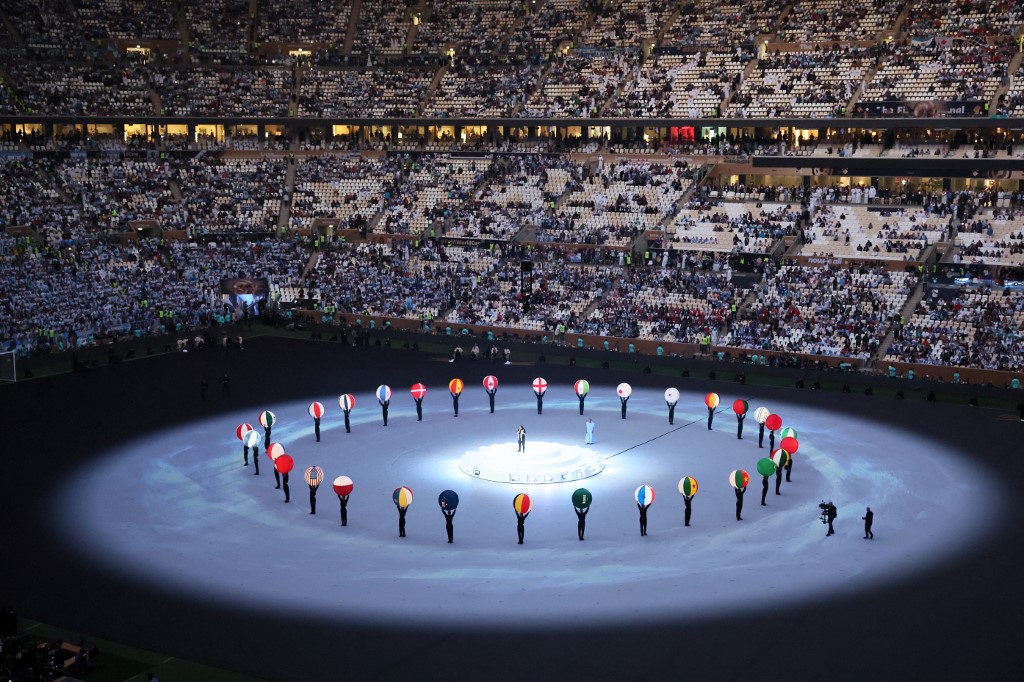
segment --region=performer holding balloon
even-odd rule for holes
[[[345,394],[339,397],[339,405],[343,410],[346,433],[351,433],[350,422],[350,413],[355,404],[355,399],[353,395],[349,394]]]
[[[417,421],[422,421],[422,402],[426,392],[426,388],[424,384],[420,383],[417,383],[412,385],[410,392],[414,400],[416,405]]]
[[[780,431],[781,440],[780,447],[787,452],[790,456],[785,466],[785,480],[791,483],[791,475],[793,460],[792,455],[797,452],[799,445],[797,438],[797,433],[795,429],[788,427]]]
[[[537,411],[538,415],[542,414],[543,406],[543,398],[548,386],[548,382],[542,377],[536,377],[531,384],[537,400]]]
[[[774,461],[768,458],[762,458],[757,463],[757,470],[762,476],[762,488],[761,505],[766,507],[766,498],[769,488],[769,477],[772,473],[776,473],[778,469]]]
[[[513,505],[517,518],[517,526],[518,544],[524,544],[525,523],[526,518],[532,509],[532,502],[530,496],[522,493],[515,496],[513,500]]]
[[[705,399],[705,403],[708,409],[708,414],[707,429],[712,431],[712,424],[715,410],[720,403],[720,398],[717,393],[711,392],[706,395]]]
[[[684,526],[690,527],[691,511],[691,505],[692,499],[698,489],[698,485],[695,479],[691,477],[683,477],[678,484],[678,488],[684,499],[685,510],[684,515]]]
[[[742,516],[743,498],[746,491],[746,487],[749,482],[749,474],[743,470],[734,470],[729,476],[730,483],[734,488],[736,500],[736,520],[742,520]]]
[[[333,483],[333,489],[339,499],[340,507],[340,514],[341,526],[347,526],[347,505],[350,495],[354,488],[354,485],[350,477],[342,475],[336,478]]]
[[[578,519],[578,537],[580,541],[584,540],[586,517],[592,501],[592,496],[589,490],[583,488],[575,490],[572,496],[572,503]]]
[[[488,396],[489,402],[490,413],[493,414],[495,409],[495,397],[498,386],[498,378],[492,375],[488,375],[483,380],[483,386]]]
[[[775,431],[782,427],[782,420],[780,416],[776,414],[770,414],[766,419],[765,424],[769,431],[769,449],[773,452],[775,449]]]
[[[653,488],[645,484],[638,487],[635,491],[634,495],[639,511],[640,532],[641,536],[647,536],[647,510],[653,502],[655,498],[655,492]]]
[[[379,385],[376,391],[376,396],[382,408],[383,422],[383,426],[386,427],[388,422],[388,410],[392,393],[392,389],[387,385]]]
[[[754,414],[755,420],[758,424],[759,428],[758,443],[758,448],[763,448],[763,442],[765,426],[765,422],[770,414],[770,411],[764,407],[759,407]]]
[[[773,460],[778,459],[780,463],[776,466],[775,473],[776,478],[775,483],[775,495],[781,495],[780,489],[784,470],[784,463],[789,460],[789,455],[783,449],[779,449],[773,452]]]
[[[393,501],[398,509],[399,513],[399,537],[406,537],[406,515],[408,508],[412,501],[413,497],[412,491],[407,487],[400,487],[393,490]]]
[[[579,401],[579,414],[584,415],[584,406],[586,397],[590,389],[589,382],[585,380],[577,380],[574,384],[574,389]]]
[[[665,390],[664,397],[668,410],[668,420],[670,425],[674,424],[674,411],[680,397],[679,390],[673,387]]]
[[[458,418],[459,404],[459,397],[464,387],[464,382],[460,379],[456,378],[449,381],[449,389],[453,402],[454,416]]]
[[[269,447],[271,435],[273,425],[276,421],[276,417],[273,412],[268,410],[260,413],[259,420],[265,430],[264,437],[264,448]]]
[[[309,488],[310,515],[315,515],[316,511],[316,494],[319,486],[323,479],[324,473],[320,467],[315,465],[306,469],[304,474],[304,478]]]
[[[445,490],[439,496],[438,501],[442,512],[445,517],[446,531],[448,539],[448,543],[453,543],[453,536],[454,532],[453,525],[453,520],[459,501],[458,494],[451,490]]]
[[[277,458],[284,454],[284,447],[279,443],[272,443],[266,451],[267,456],[272,460],[275,482],[275,489],[281,489],[281,479],[280,472],[276,466],[276,462]]]
[[[620,399],[621,411],[621,418],[626,420],[627,410],[627,404],[632,391],[631,386],[627,383],[620,383],[617,387],[616,392]]]
[[[250,444],[246,439],[247,434],[252,431],[251,425],[247,423],[241,423],[236,429],[236,435],[243,445],[243,450],[244,466],[249,466],[248,457]]]
[[[286,454],[282,454],[275,459],[275,468],[281,473],[283,490],[285,495],[285,503],[290,503],[289,473],[294,466],[294,461],[292,457]]]
[[[260,435],[254,430],[250,430],[243,435],[243,442],[246,447],[246,449],[251,448],[253,453],[253,462],[255,469],[254,475],[259,475],[259,455]],[[246,465],[248,465],[248,460],[246,457]]]
[[[733,411],[735,412],[737,420],[737,438],[742,439],[743,424],[749,405],[746,400],[739,399],[733,402]]]

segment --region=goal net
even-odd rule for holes
[[[16,351],[0,351],[0,381],[16,382]]]

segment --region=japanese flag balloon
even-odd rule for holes
[[[259,421],[264,428],[269,428],[273,426],[276,422],[276,416],[272,411],[266,410],[268,411],[261,412],[259,416]]]
[[[308,412],[311,417],[315,419],[322,418],[324,414],[324,404],[315,401],[310,404],[308,408]]]
[[[333,481],[333,490],[338,496],[350,495],[354,488],[354,484],[351,478],[342,474]]]
[[[653,503],[655,496],[655,490],[650,486],[645,484],[640,486],[634,491],[634,496],[638,504],[645,507]]]
[[[780,445],[782,449],[791,454],[797,452],[799,445],[797,439],[792,437],[786,437],[781,439]]]
[[[387,385],[379,385],[375,393],[375,394],[379,402],[389,402],[391,398],[392,394],[392,389]]]
[[[765,423],[766,427],[771,431],[778,430],[782,425],[782,418],[778,415],[772,414],[767,417]]]
[[[628,399],[631,395],[632,391],[631,385],[627,383],[620,383],[616,389],[617,394],[620,398],[624,398]]]
[[[772,459],[766,458],[760,458],[757,463],[757,472],[763,476],[769,476],[775,473],[776,469],[776,464]]]
[[[294,460],[290,455],[282,454],[274,459],[274,465],[278,472],[285,474],[289,473],[294,468]]]
[[[243,435],[242,441],[245,446],[250,448],[259,446],[263,438],[256,430],[250,430]]]
[[[517,514],[528,514],[532,509],[532,501],[529,495],[522,493],[515,495],[513,502],[513,507]]]
[[[734,412],[738,415],[744,415],[747,413],[749,406],[748,401],[740,399],[733,402],[732,408]]]
[[[583,488],[579,488],[572,493],[572,503],[574,507],[581,509],[585,509],[589,508],[592,502],[592,495],[589,490]]]
[[[410,488],[406,487],[395,488],[392,497],[394,502],[397,507],[402,508],[408,507],[411,503],[413,499],[413,494]]]
[[[678,389],[674,388],[668,388],[664,393],[664,398],[667,403],[672,405],[676,404],[679,400],[680,396]]]
[[[453,378],[449,383],[449,389],[451,394],[458,395],[463,391],[464,386],[464,382],[458,378]]]
[[[683,496],[692,497],[698,491],[698,485],[695,479],[687,476],[680,479],[678,486],[678,490]]]
[[[317,487],[322,483],[324,475],[322,468],[314,465],[305,470],[304,477],[307,484],[312,487]]]
[[[707,407],[711,409],[714,409],[718,407],[720,403],[720,398],[717,393],[711,392],[706,395],[704,401]]]
[[[284,447],[279,443],[271,443],[268,447],[265,454],[273,460],[276,460],[277,458],[285,453]]]
[[[446,490],[439,494],[438,503],[442,510],[449,510],[454,511],[457,509],[459,502],[459,495],[454,491],[450,490]]]
[[[482,383],[484,388],[486,392],[490,393],[494,393],[498,388],[499,383],[497,377],[489,375],[484,378]]]
[[[581,397],[586,396],[589,392],[590,388],[589,381],[580,379],[582,380],[577,380],[574,384],[574,390],[577,396]]]
[[[791,458],[790,454],[784,448],[778,448],[772,452],[771,458],[776,467],[781,468],[785,467],[789,462]]]
[[[765,424],[766,421],[770,414],[770,411],[765,407],[760,407],[755,410],[754,415],[755,421],[759,424]]]
[[[749,482],[749,474],[744,470],[734,470],[729,475],[729,481],[731,486],[737,489],[746,488]]]
[[[245,434],[253,430],[252,426],[248,423],[243,423],[238,425],[236,429],[236,435],[239,440],[243,440]]]
[[[548,382],[543,377],[536,377],[532,383],[532,387],[535,393],[539,395],[543,395],[546,391],[548,386]]]
[[[791,427],[785,427],[780,432],[780,437],[784,439],[789,438],[798,439],[798,435],[796,430]]]
[[[350,411],[354,406],[356,401],[352,394],[344,394],[339,397],[339,405],[342,409],[346,411]]]
[[[410,393],[414,399],[420,400],[424,397],[426,392],[426,386],[422,383],[416,383],[411,386]]]

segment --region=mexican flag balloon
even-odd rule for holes
[[[252,426],[248,423],[241,423],[236,429],[236,435],[239,440],[242,440],[245,434],[246,433],[253,430]]]
[[[418,400],[424,398],[426,391],[426,386],[422,383],[416,383],[411,386],[410,393],[413,398]]]
[[[333,481],[333,490],[338,496],[350,495],[354,488],[354,484],[351,478],[342,474]]]
[[[711,392],[706,395],[704,401],[707,407],[711,409],[714,409],[718,407],[720,403],[720,398],[717,393]]]
[[[346,411],[350,411],[354,406],[356,401],[352,394],[344,394],[339,397],[339,405],[342,409]]]
[[[532,509],[532,501],[529,495],[521,493],[515,496],[513,500],[513,507],[517,514],[528,514]]]
[[[409,506],[413,499],[413,494],[410,488],[406,487],[399,487],[394,490],[392,495],[393,501],[398,508],[405,508]]]
[[[774,474],[776,470],[776,464],[770,458],[760,458],[757,463],[757,472],[763,476],[769,476]]]
[[[734,470],[729,475],[729,481],[733,488],[739,489],[747,487],[749,480],[749,474],[744,470]]]
[[[770,414],[766,419],[765,424],[767,428],[771,431],[775,431],[781,428],[782,424],[782,419],[779,415],[775,414]]]
[[[738,415],[744,415],[748,412],[749,405],[748,401],[740,399],[733,402],[732,408],[734,412]]]
[[[294,460],[290,455],[282,454],[274,459],[274,465],[278,472],[285,474],[289,473],[294,468]]]
[[[490,393],[494,393],[498,388],[499,383],[497,377],[491,375],[487,375],[483,380],[482,384],[486,392]]]
[[[798,435],[797,431],[791,427],[786,427],[780,431],[780,438],[792,438],[797,439]]]
[[[268,447],[265,454],[273,460],[275,460],[281,455],[285,454],[285,450],[283,446],[279,443],[271,443]]]
[[[638,504],[645,507],[653,503],[655,496],[655,491],[651,486],[644,484],[638,487],[634,492],[634,496]]]
[[[268,411],[261,412],[259,416],[259,421],[264,428],[269,428],[273,426],[276,422],[276,416],[272,411],[266,410]]]
[[[449,389],[451,394],[457,395],[461,394],[464,388],[464,382],[458,378],[453,378],[449,383]]]
[[[324,414],[324,404],[315,401],[310,404],[308,408],[308,412],[311,417],[315,419],[322,418]]]
[[[589,381],[580,379],[582,380],[577,380],[574,384],[574,390],[577,396],[586,396],[589,392],[590,388]]]
[[[680,479],[678,486],[678,489],[681,494],[687,497],[692,497],[698,491],[698,485],[696,480],[691,477],[687,476]]]
[[[315,465],[305,469],[304,478],[307,484],[312,487],[317,487],[322,483],[324,476],[323,469]]]
[[[589,490],[583,488],[579,488],[572,493],[572,503],[574,507],[581,509],[588,509],[592,502],[592,495]]]
[[[459,495],[454,491],[450,490],[446,490],[439,494],[438,502],[441,509],[446,510],[455,511],[459,504]]]
[[[760,407],[755,410],[754,415],[755,421],[759,424],[764,424],[771,413],[766,407]]]
[[[778,448],[771,453],[771,458],[774,464],[779,468],[784,468],[789,462],[791,458],[789,453],[784,448]]]

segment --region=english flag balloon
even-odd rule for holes
[[[630,398],[632,391],[632,387],[627,383],[620,383],[616,389],[617,395],[621,398]]]
[[[532,387],[535,393],[539,395],[543,395],[546,391],[548,386],[548,382],[543,377],[536,377],[532,383]]]
[[[411,386],[410,392],[413,398],[418,400],[422,399],[425,395],[426,391],[426,386],[422,383],[416,383]]]
[[[354,408],[355,402],[356,402],[354,396],[351,394],[344,394],[339,397],[339,405],[343,410],[348,411]]]
[[[574,390],[577,396],[586,396],[589,392],[590,388],[589,381],[580,379],[582,380],[577,380],[574,384]]]
[[[324,414],[324,404],[315,401],[310,404],[308,408],[308,412],[311,417],[315,419],[322,418]]]
[[[333,488],[335,493],[340,496],[349,495],[353,491],[354,487],[353,481],[349,476],[341,475],[336,478],[333,482]]]
[[[246,433],[253,430],[252,426],[248,423],[243,423],[238,425],[236,429],[236,435],[239,440],[242,440],[245,434]]]
[[[497,377],[491,375],[487,375],[483,380],[482,384],[485,389],[488,393],[494,393],[498,388],[499,383]]]

